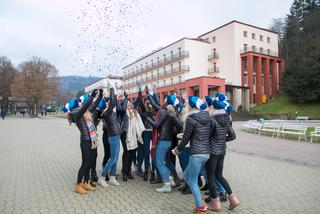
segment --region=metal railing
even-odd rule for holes
[[[153,65],[148,65],[144,67],[142,67],[132,73],[127,74],[125,78],[128,78],[133,77],[142,73],[146,71],[154,69],[158,67],[160,67],[164,65],[169,64],[174,61],[181,58],[188,57],[190,52],[185,50],[178,53],[174,54],[171,56],[167,57],[164,59],[159,60],[158,62],[154,62]]]
[[[218,59],[219,58],[219,54],[218,53],[214,53],[208,56],[208,60]]]
[[[256,48],[248,47],[243,48],[241,49],[241,53],[244,53],[251,52],[265,54],[265,55],[278,56],[278,53],[273,51],[268,50],[264,50],[263,48],[263,50]]]
[[[212,67],[208,69],[208,72],[209,74],[214,73],[219,73],[219,67]]]

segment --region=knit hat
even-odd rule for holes
[[[212,106],[212,104],[213,100],[211,96],[205,96],[205,99],[208,106]]]
[[[81,96],[79,97],[81,98],[79,98],[82,104],[88,100],[90,96],[90,95],[86,93]]]
[[[77,97],[76,99],[70,100],[62,109],[63,112],[69,112],[73,110],[75,108],[79,107],[79,103],[80,101]]]
[[[173,107],[179,110],[180,113],[182,111],[183,105],[180,103],[178,98],[174,95],[168,95],[167,98],[167,103],[170,105],[175,106]]]
[[[232,105],[230,105],[230,100],[222,93],[216,93],[214,99],[213,97],[212,106],[213,104],[214,108],[219,109],[223,109],[227,111],[228,112],[232,111],[233,109]]]
[[[195,108],[203,110],[207,108],[207,105],[197,96],[189,96],[188,101],[189,101],[189,105],[193,108]]]
[[[97,107],[97,109],[103,111],[106,107],[106,103],[105,99],[101,99]]]

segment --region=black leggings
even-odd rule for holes
[[[122,173],[128,176],[130,175],[131,171],[131,167],[133,162],[135,161],[136,157],[136,149],[132,150],[128,150],[127,148],[126,139],[126,133],[122,133],[121,136],[121,141],[123,149],[122,162]]]
[[[81,183],[83,180],[83,178],[85,182],[88,182],[89,178],[90,167],[91,165],[92,159],[94,155],[94,150],[91,149],[91,142],[89,141],[84,141],[86,142],[81,142],[80,145],[82,156],[82,163],[78,173],[78,176],[77,183]]]
[[[104,156],[102,166],[104,167],[109,159],[110,157],[110,146],[108,142],[108,135],[107,131],[103,131],[103,135],[102,139],[103,139],[104,152]]]
[[[92,160],[90,165],[91,177],[91,181],[92,179],[97,177],[96,167],[97,157],[98,153],[97,155],[97,148],[93,149],[93,151]]]
[[[224,177],[223,176],[223,169],[224,159],[225,155],[210,155],[210,157],[206,164],[206,170],[208,177],[208,184],[210,192],[211,197],[213,198],[217,198],[218,196],[216,188],[214,184],[214,180],[217,179],[221,184],[229,195],[233,194],[232,193],[232,191],[228,183]]]

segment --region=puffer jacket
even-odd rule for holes
[[[175,125],[178,129],[182,129],[182,124],[180,120],[179,120],[177,116],[170,116],[166,109],[161,109],[154,101],[149,95],[148,97],[150,101],[151,104],[155,110],[159,111],[159,115],[157,119],[155,121],[149,117],[147,117],[148,122],[149,121],[153,128],[155,128],[159,129],[160,137],[159,135],[159,140],[165,140],[172,141],[175,134]]]
[[[194,113],[188,116],[186,120],[184,134],[183,132],[183,137],[180,144],[179,144],[177,149],[181,152],[183,149],[188,143],[190,140],[190,154],[210,154],[210,148],[209,141],[211,126],[211,120],[207,111],[199,111],[201,112]]]
[[[229,114],[223,113],[225,114],[217,114],[212,116],[211,119],[211,125],[212,129],[210,139],[210,146],[211,154],[216,155],[225,155],[226,151],[226,142],[234,140],[236,137],[236,135],[233,129],[230,125],[230,119],[228,115]]]
[[[143,102],[142,93],[140,90],[138,93],[138,99],[137,97],[138,104],[138,108],[137,110],[139,113],[143,123],[146,129],[152,130],[152,128],[153,128],[151,124],[147,119],[147,117],[153,118],[151,117],[153,117],[153,113],[150,111],[146,111],[146,109]]]
[[[110,90],[110,103],[107,110],[104,111],[101,116],[102,116],[103,121],[105,124],[108,132],[108,136],[110,137],[118,135],[122,134],[121,133],[120,125],[118,120],[118,116],[116,112],[114,112],[114,109],[117,105],[117,100],[115,95],[114,94],[114,90],[112,87]]]
[[[90,96],[89,98],[83,105],[80,109],[73,111],[70,113],[70,117],[72,122],[76,123],[77,126],[80,132],[80,141],[83,142],[91,141],[89,130],[86,123],[84,118],[83,117],[83,116],[87,110],[91,112],[92,113],[96,108],[102,97],[102,95],[98,95],[100,96],[94,101],[96,102],[92,103],[93,99],[94,98]]]
[[[129,118],[127,114],[127,98],[125,97],[117,107],[118,120],[120,125],[121,132],[127,132],[128,130],[129,122]]]

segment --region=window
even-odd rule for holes
[[[179,70],[180,72],[181,70],[181,62],[178,62]]]
[[[179,83],[181,83],[181,76],[179,76]]]
[[[153,60],[151,60],[151,66],[153,66]]]
[[[173,64],[171,64],[171,72],[173,72]]]
[[[166,85],[166,80],[163,81],[164,85],[165,87]]]
[[[267,54],[270,55],[270,49],[267,49]]]
[[[260,41],[264,42],[263,41],[263,35],[260,35]]]
[[[159,66],[159,57],[157,57],[157,62]]]
[[[215,35],[212,39],[213,43],[217,42],[216,41],[216,39]]]
[[[247,75],[248,74],[244,74],[244,85],[247,85],[248,84]]]
[[[253,75],[253,85],[256,85],[256,75]]]
[[[244,45],[244,52],[247,52],[247,46],[249,45],[245,44]]]
[[[157,69],[157,76],[159,79],[159,69]]]
[[[148,62],[144,63],[146,64],[146,68],[145,66],[146,70],[148,67]]]
[[[267,37],[267,43],[271,43],[271,41],[270,37]]]
[[[179,56],[180,58],[181,55],[181,47],[178,48]]]
[[[171,78],[171,85],[173,85],[173,78]]]
[[[215,59],[216,57],[216,49],[213,49],[213,55]]]
[[[173,58],[173,51],[170,51],[171,57],[172,60]]]
[[[165,76],[166,74],[166,67],[163,67],[163,72]]]
[[[247,60],[244,60],[243,63],[244,69],[243,67],[244,71],[247,71]]]
[[[243,31],[243,36],[246,37],[247,37],[247,31]]]
[[[264,48],[260,47],[260,53],[263,53],[263,49]]]
[[[255,39],[255,33],[252,33],[252,39]]]
[[[166,54],[163,55],[164,61],[165,63],[166,61]]]
[[[216,63],[213,64],[214,72],[218,71],[217,70]]]
[[[256,48],[253,44],[252,49],[252,51],[255,52],[256,50]]]
[[[209,38],[207,38],[203,40],[206,42],[209,42]]]

